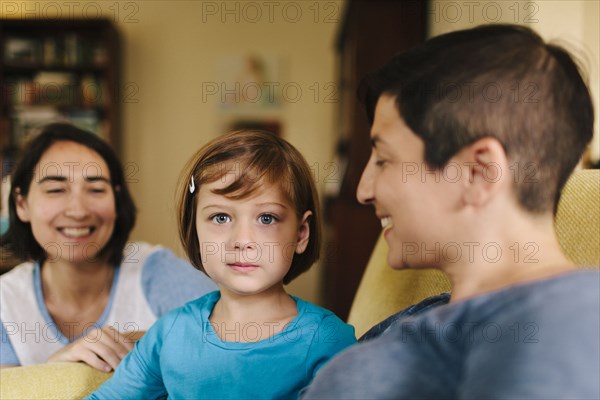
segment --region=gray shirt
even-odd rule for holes
[[[600,273],[596,271],[577,271],[548,279],[515,286],[452,304],[442,305],[417,316],[407,318],[395,324],[379,337],[366,341],[343,352],[327,364],[318,374],[305,393],[303,399],[400,399],[443,398],[488,399],[492,398],[513,399],[600,399]]]

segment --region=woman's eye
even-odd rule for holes
[[[272,224],[275,222],[276,222],[276,217],[270,214],[264,214],[259,217],[260,222],[267,225]]]
[[[230,217],[228,215],[224,214],[218,214],[211,217],[212,221],[218,224],[222,224],[226,223],[230,221]]]
[[[383,166],[385,164],[385,160],[377,159],[376,158],[375,165],[378,166]]]
[[[46,193],[51,194],[61,193],[64,192],[64,189],[60,188],[51,188],[46,190]]]

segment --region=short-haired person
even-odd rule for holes
[[[451,302],[396,322],[380,335],[339,354],[319,372],[305,394],[305,399],[514,398],[542,399],[557,398],[600,399],[600,276],[598,271],[579,270],[563,255],[553,231],[553,212],[563,187],[592,136],[593,114],[589,92],[571,56],[562,48],[546,43],[529,28],[506,25],[490,25],[442,35],[399,55],[366,79],[365,102],[371,121],[372,154],[356,192],[361,203],[373,205],[382,223],[389,248],[388,261],[393,268],[438,268],[447,274],[452,284]],[[441,251],[451,245],[461,251]]]
[[[46,126],[25,148],[13,174],[9,203],[10,225],[2,240],[2,252],[26,261],[0,277],[0,363],[2,367],[37,364],[49,361],[82,361],[98,369],[109,371],[115,368],[133,346],[134,341],[164,313],[212,290],[216,287],[208,277],[166,249],[140,242],[126,242],[136,220],[136,209],[128,189],[121,164],[111,147],[97,136],[68,124],[57,123]]]
[[[319,257],[321,241],[319,203],[315,184],[307,162],[290,143],[270,133],[259,131],[236,131],[216,138],[197,151],[182,174],[178,192],[178,216],[180,239],[192,263],[213,278],[219,289],[168,313],[149,330],[119,367],[112,378],[91,395],[92,399],[134,398],[231,399],[293,399],[309,383],[320,368],[338,352],[355,343],[354,330],[329,311],[287,294],[284,286],[311,267]]]

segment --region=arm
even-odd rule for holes
[[[142,398],[147,399],[162,398],[168,395],[164,386],[160,365],[160,355],[163,341],[175,322],[177,315],[161,318],[136,344],[134,349],[124,358],[112,377],[90,396],[90,400],[122,398]]]
[[[92,330],[82,337],[59,350],[49,357],[48,362],[77,362],[82,361],[97,369],[107,372],[115,370],[121,361],[133,348],[136,338],[141,337],[140,332],[122,333],[117,331],[111,327]]]
[[[48,362],[74,361],[75,362],[82,361],[97,369],[107,372],[115,369],[123,357],[133,348],[133,345],[145,332],[132,332],[122,333],[118,332],[111,327],[108,327],[101,330],[97,329],[90,331],[87,335],[60,349],[49,357]],[[20,366],[20,362],[4,325],[0,320],[0,368],[4,368]]]

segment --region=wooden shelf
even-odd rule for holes
[[[120,62],[118,33],[109,19],[70,19],[66,20],[38,19],[0,19],[0,127],[3,148],[19,149],[23,144],[23,139],[31,128],[59,119],[65,119],[85,129],[94,131],[110,143],[116,151],[120,153]],[[45,112],[36,117],[36,107]]]

